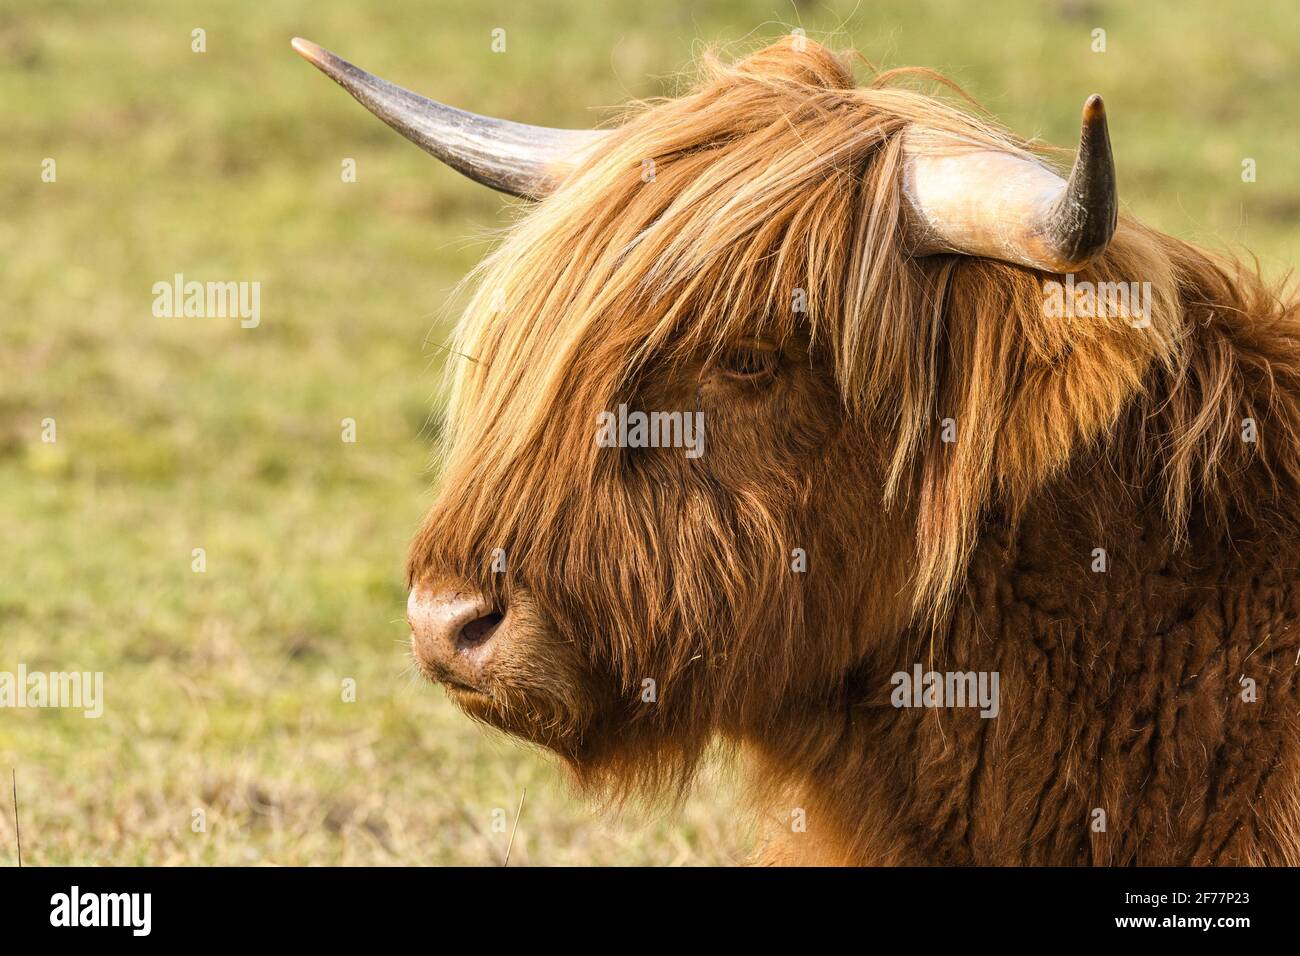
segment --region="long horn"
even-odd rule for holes
[[[422,97],[368,73],[309,40],[293,38],[293,49],[350,93],[359,102],[395,130],[464,175],[487,186],[515,196],[534,199],[543,198],[584,153],[605,135],[604,131],[555,129],[528,125],[477,115]]]
[[[917,128],[909,129],[904,138],[904,193],[911,209],[909,243],[916,256],[952,252],[1003,260],[1054,273],[1065,273],[1081,269],[1107,248],[1116,227],[1118,211],[1115,170],[1102,98],[1095,94],[1084,103],[1080,144],[1068,182],[1042,164],[939,131]]]

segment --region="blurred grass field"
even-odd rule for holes
[[[1264,271],[1280,277],[1300,256],[1300,8],[1289,2],[1141,4],[1114,2],[718,2],[326,2],[6,0],[0,8],[0,296],[0,669],[104,671],[105,716],[93,721],[72,710],[0,710],[0,770],[17,769],[25,864],[500,864],[523,789],[527,789],[510,864],[714,864],[743,860],[752,841],[724,776],[699,788],[680,812],[601,813],[571,795],[551,761],[466,720],[406,665],[402,560],[437,478],[430,469],[452,288],[510,221],[509,203],[448,171],[389,131],[288,49],[301,34],[398,83],[473,110],[549,125],[592,125],[629,98],[667,93],[706,44],[741,53],[799,27],[837,49],[855,48],[879,66],[921,65],[943,70],[1016,132],[1070,145],[1086,94],[1106,95],[1125,205],[1142,219],[1192,241],[1259,254]],[[180,271],[188,278],[261,281],[262,324],[243,330],[236,319],[154,319],[151,285]],[[0,864],[15,861],[8,795],[0,804]],[[358,182],[341,182],[342,158],[357,160]],[[207,573],[191,572],[192,548],[206,549]],[[356,419],[356,444],[339,440],[343,418]],[[206,30],[207,53],[191,53],[192,29]],[[491,52],[491,30],[506,29],[506,53]],[[44,158],[57,161],[57,182],[41,182]],[[1242,182],[1242,159],[1256,160],[1257,182]],[[1093,29],[1106,30],[1106,53],[1091,52]],[[57,442],[41,441],[44,419],[56,420]],[[342,701],[343,680],[356,680],[356,702]],[[193,811],[205,812],[206,831],[192,831]]]

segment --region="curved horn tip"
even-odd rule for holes
[[[351,66],[347,62],[330,51],[311,41],[300,37],[296,37],[291,40],[292,49],[323,73],[337,82],[342,83],[343,77]]]
[[[1064,194],[1050,217],[1048,232],[1053,250],[1047,262],[1053,272],[1067,272],[1082,269],[1106,249],[1116,230],[1118,219],[1118,202],[1116,192],[1116,178],[1104,103],[1100,95],[1094,93],[1084,102],[1079,148]]]
[[[294,37],[291,41],[291,46],[296,52],[315,65],[319,65],[327,58],[328,54],[323,48],[311,41],[300,37]]]

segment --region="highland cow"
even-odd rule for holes
[[[1103,104],[1089,98],[1073,170],[1063,179],[1024,142],[944,99],[912,90],[895,70],[859,87],[841,59],[805,40],[781,42],[731,65],[710,57],[694,93],[634,108],[618,127],[596,132],[549,130],[467,114],[389,85],[303,40],[294,47],[387,122],[463,173],[533,203],[482,266],[455,340],[455,367],[439,494],[408,554],[414,657],[469,715],[557,752],[580,785],[610,795],[680,796],[715,743],[741,760],[765,832],[759,862],[853,864],[1300,864],[1300,582],[1300,302],[1250,269],[1120,216]],[[703,414],[704,454],[596,442],[600,420],[620,409]],[[1045,303],[1067,287],[1145,290],[1139,315],[1107,295],[1062,312]]]

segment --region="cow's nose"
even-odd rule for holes
[[[481,594],[473,590],[455,589],[435,593],[416,588],[410,594],[408,600],[408,620],[413,634],[413,649],[417,659],[430,675],[447,683],[480,690],[485,682],[486,671],[492,657],[492,641],[504,616],[493,608]]]

